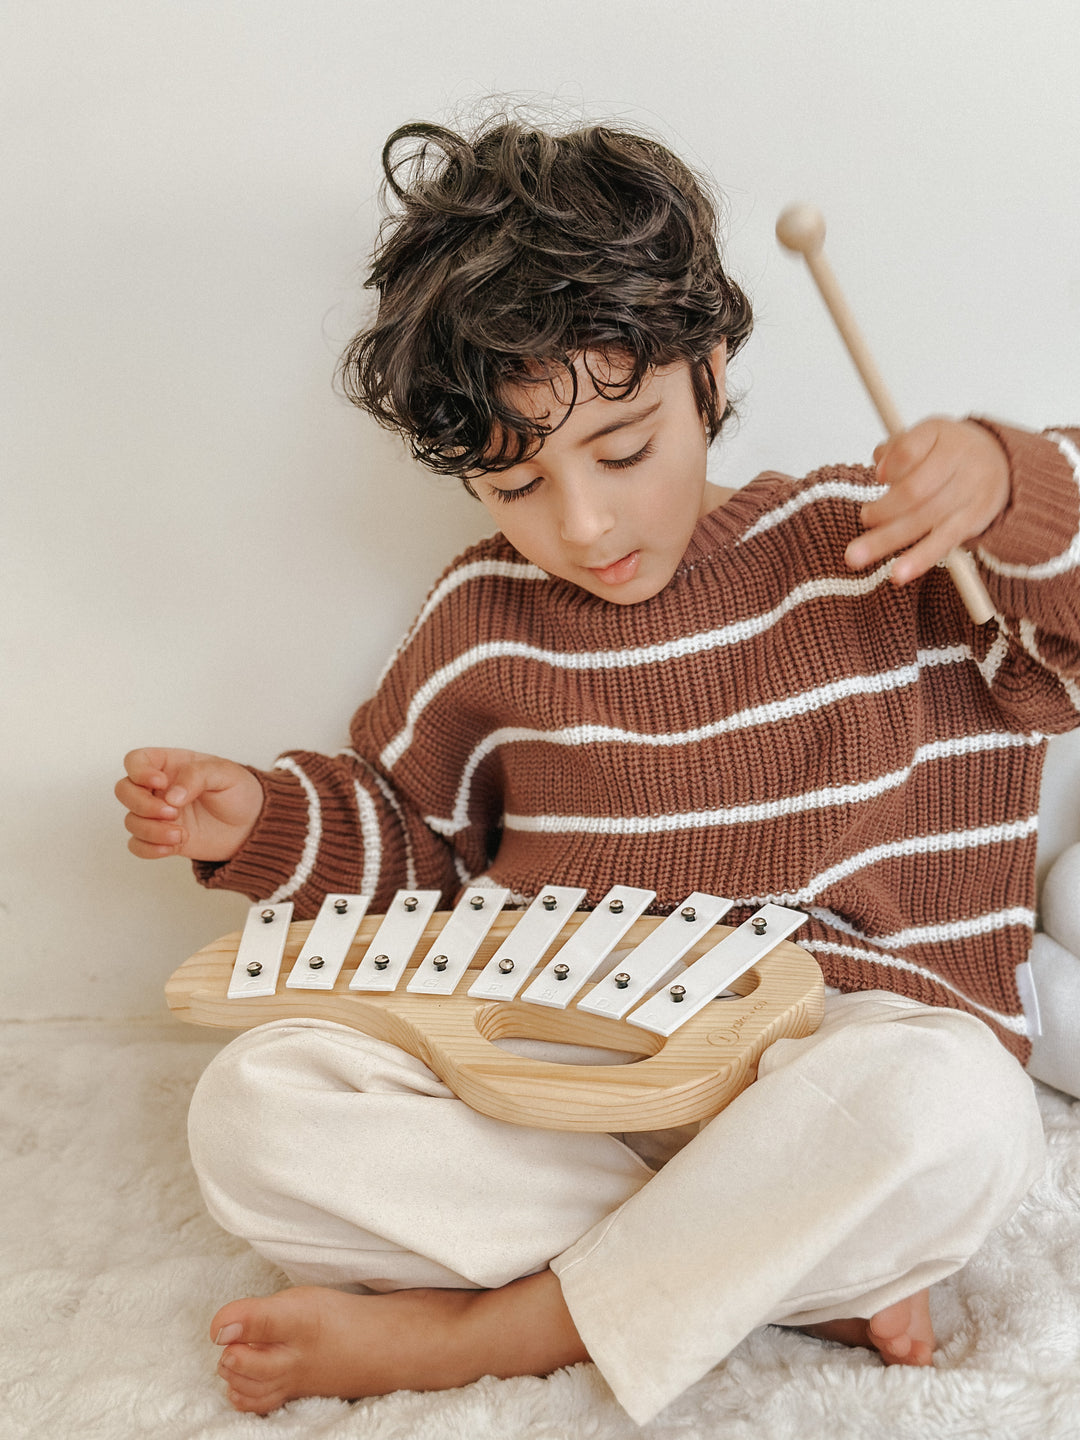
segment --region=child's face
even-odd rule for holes
[[[630,605],[652,598],[668,584],[680,562],[699,518],[716,504],[717,496],[706,482],[707,437],[685,362],[650,371],[636,396],[620,401],[597,392],[580,359],[576,365],[580,395],[567,420],[550,434],[535,457],[508,470],[474,478],[471,485],[508,541],[526,558],[544,570],[612,603]],[[561,394],[539,386],[526,389],[518,402],[557,424],[567,409]],[[721,349],[712,360],[723,407],[724,354]]]

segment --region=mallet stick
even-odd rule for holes
[[[784,210],[776,224],[776,237],[786,249],[802,255],[873,403],[889,435],[900,433],[905,427],[884,383],[824,253],[825,223],[822,214],[810,205],[795,205]],[[946,556],[945,564],[972,620],[981,625],[994,617],[994,607],[969,553],[957,547]]]

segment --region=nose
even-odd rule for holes
[[[560,487],[558,520],[560,537],[566,544],[585,551],[614,527],[615,517],[604,483],[584,478],[567,479]]]

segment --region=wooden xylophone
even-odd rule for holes
[[[314,921],[291,923],[292,903],[252,906],[244,927],[197,952],[177,969],[165,988],[168,1005],[182,1020],[239,1031],[282,1018],[311,1017],[340,1022],[404,1049],[426,1063],[458,1097],[477,1111],[517,1124],[567,1130],[642,1131],[711,1118],[754,1080],[762,1051],[777,1039],[810,1034],[822,1020],[824,991],[820,969],[810,955],[787,938],[806,918],[799,912],[768,903],[735,929],[717,924],[732,902],[696,892],[666,918],[643,915],[655,892],[616,885],[591,912],[578,909],[587,892],[573,887],[547,886],[526,910],[507,910],[508,890],[478,886],[467,890],[453,911],[437,911],[439,891],[399,891],[383,916],[367,916],[369,896],[329,894]],[[643,1057],[620,1065],[563,1064],[511,1054],[496,1042],[520,1038],[588,1046]]]

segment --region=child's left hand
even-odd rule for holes
[[[1008,457],[990,432],[974,422],[932,418],[880,444],[874,452],[879,480],[890,488],[885,496],[863,506],[860,515],[866,531],[849,545],[844,558],[852,569],[865,569],[891,554],[896,554],[891,579],[900,586],[920,577],[956,547],[981,535],[1009,503],[1011,487]]]

